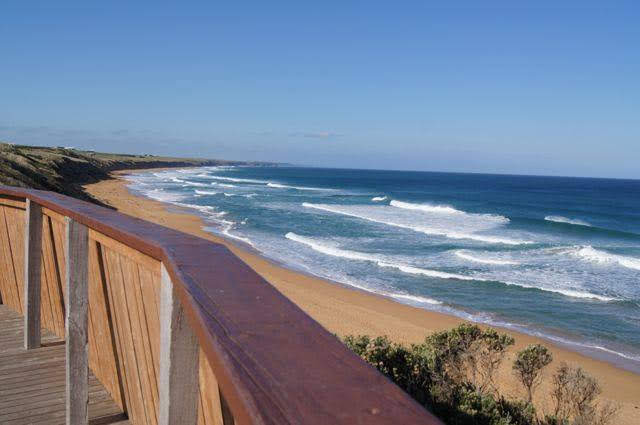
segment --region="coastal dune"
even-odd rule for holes
[[[387,335],[397,342],[408,343],[420,342],[432,332],[451,328],[463,322],[459,318],[401,304],[385,297],[361,291],[287,269],[215,235],[202,230],[205,225],[200,218],[176,207],[157,201],[133,195],[127,188],[127,182],[120,177],[125,171],[113,173],[115,178],[84,186],[91,196],[125,213],[205,238],[225,245],[275,287],[331,332],[341,336],[350,334]],[[550,376],[561,361],[582,367],[599,380],[603,388],[601,399],[619,403],[621,408],[615,424],[637,424],[640,417],[640,375],[553,344],[545,340],[509,330],[503,330],[516,339],[516,345],[510,351],[499,373],[500,390],[505,396],[522,397],[524,393],[511,374],[511,365],[515,352],[528,344],[541,343],[551,348],[555,360],[545,371],[546,375],[543,383],[536,393],[536,405],[543,406],[542,413],[551,411],[550,388]]]

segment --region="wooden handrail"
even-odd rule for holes
[[[190,326],[218,382],[223,399],[238,424],[438,424],[442,423],[390,381],[345,347],[341,342],[222,245],[82,201],[52,192],[0,186],[0,195],[26,199],[83,225],[161,262],[173,284]]]

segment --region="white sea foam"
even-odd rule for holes
[[[184,199],[184,194],[180,194],[171,192],[167,192],[160,188],[142,192],[147,196],[152,199],[163,202],[171,202],[178,201]]]
[[[574,256],[591,262],[603,264],[617,264],[626,268],[637,270],[640,270],[640,258],[631,257],[620,255],[612,254],[604,251],[598,250],[589,245],[585,246],[577,246],[565,251]]]
[[[322,244],[310,238],[299,235],[289,231],[285,236],[286,238],[306,245],[317,251],[327,255],[344,258],[355,260],[378,262],[376,257],[366,254],[337,248]]]
[[[430,235],[442,236],[454,239],[466,239],[489,243],[495,243],[513,245],[534,243],[530,241],[483,234],[477,234],[473,232],[491,229],[505,223],[505,217],[480,214],[434,214],[415,216],[411,216],[396,214],[388,207],[381,206],[371,207],[339,205],[315,204],[304,202],[301,206],[353,217],[377,223],[411,230]],[[463,218],[452,220],[449,216]],[[469,230],[468,232],[453,229],[458,229]]]
[[[442,302],[434,299],[425,297],[406,294],[398,293],[386,293],[385,295],[396,299],[413,301],[415,302],[428,304],[435,305],[441,305]]]
[[[385,268],[394,268],[409,274],[417,274],[446,279],[469,280],[485,280],[467,276],[426,269],[419,268],[402,264],[391,263],[379,257],[364,253],[337,248],[323,244],[311,238],[298,235],[292,232],[290,232],[285,235],[286,238],[306,245],[317,251],[327,255],[354,260],[375,262],[378,266]]]
[[[445,279],[465,280],[469,281],[473,280],[480,281],[487,281],[485,279],[463,275],[432,270],[414,267],[405,265],[383,262],[376,263],[381,267],[390,268],[394,268],[399,270],[405,273],[417,275],[421,275]]]
[[[300,186],[293,186],[277,183],[270,182],[266,184],[268,185],[267,186],[272,188],[289,189],[301,190],[318,191],[329,191],[333,189],[321,188],[310,187]]]
[[[386,196],[379,196],[371,198],[371,201],[375,202],[379,202],[384,201],[389,198]]]
[[[198,182],[188,181],[187,179],[182,185],[183,187],[187,187],[191,186],[196,187],[207,187],[208,185],[204,183]]]
[[[222,234],[227,237],[243,242],[253,247],[255,247],[254,243],[249,238],[241,236],[231,233],[231,232],[235,227],[236,223],[232,221],[223,219],[219,219],[214,221],[220,226],[216,228],[209,227],[205,227],[204,230],[209,231],[218,232]]]
[[[552,292],[564,295],[570,297],[575,298],[590,299],[594,299],[607,302],[617,300],[617,298],[602,295],[594,294],[590,292],[583,291],[570,289],[531,285],[523,283],[520,283],[507,281],[501,283],[511,286],[518,286],[524,288],[532,289],[536,289],[548,292]]]
[[[239,183],[244,183],[265,184],[269,182],[262,180],[249,179],[237,178],[228,177],[224,176],[206,175],[201,177],[206,178],[217,180],[227,181]]]
[[[235,185],[222,183],[212,183],[215,185],[222,187],[232,188],[236,187]]]
[[[577,219],[573,219],[560,216],[554,216],[550,215],[545,217],[545,220],[554,222],[570,224],[590,227],[592,225],[585,221]]]
[[[195,193],[201,195],[215,195],[219,193],[219,192],[203,190],[195,190]]]
[[[391,206],[404,209],[421,211],[427,213],[444,214],[465,215],[469,216],[482,217],[485,219],[493,221],[500,224],[505,224],[510,221],[508,218],[500,215],[488,214],[473,214],[458,210],[450,206],[444,205],[418,204],[411,203],[394,200],[390,201]]]
[[[464,212],[449,206],[443,205],[417,204],[406,202],[392,200],[389,205],[399,208],[422,211],[431,213],[446,214],[464,214]]]
[[[372,262],[380,267],[397,269],[404,273],[416,275],[420,275],[437,278],[469,281],[492,282],[500,283],[510,286],[516,286],[529,289],[535,289],[547,292],[551,292],[574,298],[593,299],[606,302],[617,300],[616,298],[573,289],[542,286],[506,281],[502,281],[486,276],[465,275],[422,268],[392,262],[374,255],[348,250],[337,248],[320,242],[312,238],[306,237],[290,232],[285,235],[288,239],[307,245],[318,252],[331,256],[359,261],[367,261]]]
[[[463,259],[470,261],[484,264],[501,265],[517,265],[520,263],[513,261],[496,259],[481,257],[474,256],[463,250],[455,250],[455,255]]]

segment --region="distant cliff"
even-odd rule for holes
[[[72,149],[28,146],[0,143],[0,184],[32,188],[53,191],[96,203],[101,203],[83,190],[82,185],[110,178],[108,172],[125,169],[142,169],[162,167],[207,166],[222,165],[259,165],[272,166],[276,164],[264,163],[216,160],[162,157],[147,155],[131,155],[102,153]]]

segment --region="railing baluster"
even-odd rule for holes
[[[186,320],[183,308],[178,298],[172,281],[163,264],[161,270],[160,330],[160,355],[158,425],[180,424],[191,425],[197,423],[199,384],[199,349],[196,337]]]
[[[28,199],[26,200],[25,223],[24,257],[24,349],[31,349],[40,347],[41,343],[41,284],[42,250],[42,228],[43,224],[42,209],[40,205]]]
[[[88,421],[88,264],[88,231],[85,226],[67,217],[66,222],[66,283],[67,301],[65,325],[66,329],[66,425],[86,425]]]

